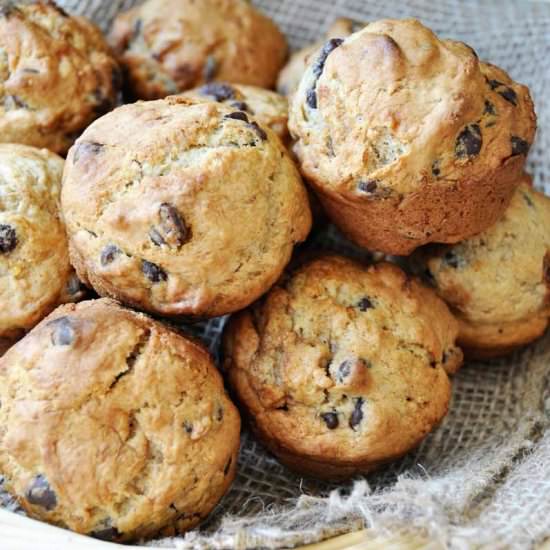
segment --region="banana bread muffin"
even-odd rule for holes
[[[126,310],[110,300],[103,299],[61,306],[0,358],[0,469],[5,479],[5,487],[17,498],[29,516],[102,539],[125,541],[162,534],[169,535],[190,529],[205,518],[229,487],[235,475],[239,442],[240,419],[237,411],[225,393],[221,378],[207,351],[200,345],[141,314]]]
[[[381,20],[344,39],[333,39],[324,46],[308,68],[293,99],[289,115],[289,128],[296,141],[295,150],[304,175],[317,191],[329,216],[344,233],[361,246],[390,254],[404,255],[429,242],[455,243],[487,229],[504,212],[520,177],[535,130],[535,114],[527,88],[512,81],[506,73],[495,66],[479,61],[475,52],[463,43],[440,39],[416,20]]]
[[[113,108],[117,101],[121,82],[119,67],[99,29],[85,18],[69,16],[53,2],[42,1],[28,4],[23,2],[3,2],[0,6],[0,141],[26,144],[38,147],[44,147],[61,154],[66,153],[76,137],[91,121]]]
[[[418,444],[446,414],[450,397],[450,382],[446,371],[453,372],[460,366],[463,353],[454,345],[458,324],[434,292],[406,276],[400,268],[388,263],[377,264],[368,268],[342,257],[326,256],[307,263],[269,292],[266,297],[252,307],[232,317],[224,337],[225,359],[224,366],[236,395],[250,418],[252,427],[260,439],[281,461],[299,472],[327,478],[341,478],[368,471],[407,452]]]
[[[287,54],[286,40],[274,22],[259,12],[246,0],[149,0],[118,16],[115,20],[110,37],[111,42],[127,75],[130,96],[145,99],[155,99],[196,87],[203,83],[213,81],[226,81],[268,88],[272,88]]]
[[[550,319],[550,198],[533,189],[529,183],[529,178],[525,176],[515,193],[505,213],[496,224],[484,232],[453,246],[432,245],[416,252],[414,260],[417,268],[435,288],[439,295],[449,304],[459,322],[459,343],[469,357],[476,358],[494,357],[505,354],[536,339],[545,331]]]
[[[76,301],[82,297],[82,288],[70,265],[67,240],[59,209],[59,198],[64,160],[48,150],[17,144],[0,144],[0,338],[7,345],[21,336],[62,302]]]
[[[310,228],[311,218],[306,192],[296,169],[281,142],[269,128],[262,127],[245,113],[215,102],[194,102],[187,98],[175,96],[166,99],[123,106],[103,117],[88,128],[69,152],[64,174],[62,205],[70,240],[71,258],[79,276],[100,294],[158,314],[212,317],[242,309],[268,290],[280,275],[291,256],[294,244],[305,239]]]
[[[226,83],[211,82],[201,87],[184,93],[183,95],[198,101],[208,100],[221,102],[236,110],[243,111],[255,119],[260,125],[269,127],[278,135],[285,145],[289,143],[288,120],[288,104],[287,99],[275,92],[258,87]]]
[[[332,24],[325,35],[325,39],[309,45],[293,53],[288,61],[279,74],[277,82],[277,91],[282,95],[288,96],[292,94],[297,87],[306,69],[312,55],[322,48],[326,40],[333,38],[343,38],[348,36],[366,25],[363,23],[346,18],[338,18]]]

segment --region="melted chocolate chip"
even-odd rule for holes
[[[160,223],[158,227],[153,229],[160,238],[162,244],[166,243],[171,246],[180,247],[185,243],[189,236],[189,231],[177,209],[172,205],[168,203],[162,203],[159,208],[159,213]],[[154,243],[158,244],[153,238],[150,231],[150,235]]]
[[[521,138],[516,136],[512,136],[511,139],[512,152],[512,156],[521,155],[527,155],[529,151],[530,145],[529,143]]]
[[[243,112],[239,111],[237,111],[224,116],[224,118],[239,120],[244,122],[249,123],[249,120],[247,114]]]
[[[364,181],[360,181],[358,185],[358,189],[363,192],[366,193],[373,193],[377,190],[378,184],[377,180],[368,180]]]
[[[307,91],[306,100],[308,106],[313,109],[317,109],[317,99],[316,88],[317,82],[323,71],[327,59],[330,53],[342,44],[344,40],[339,38],[332,38],[324,45],[320,53],[312,67],[312,71],[315,77],[312,87]]]
[[[328,429],[332,430],[337,428],[339,424],[339,422],[337,413],[333,412],[331,412],[321,413],[321,417],[325,423]]]
[[[439,160],[435,160],[432,164],[432,168],[431,168],[433,176],[438,177],[440,174],[441,173],[440,168],[440,162]]]
[[[374,308],[374,306],[372,302],[369,298],[365,296],[357,303],[357,307],[363,312],[367,311],[369,309]]]
[[[155,264],[146,260],[142,260],[142,272],[150,281],[154,283],[158,283],[162,281],[166,281],[168,277],[166,272],[162,268]]]
[[[239,110],[240,111],[249,111],[249,107],[248,107],[247,103],[246,103],[242,101],[235,101],[231,103],[231,107],[232,107]]]
[[[258,123],[254,121],[248,124],[248,126],[256,133],[259,138],[263,141],[267,140],[267,135],[265,131],[257,124]]]
[[[15,229],[11,226],[6,224],[0,224],[0,254],[7,254],[15,249],[18,243],[17,236]]]
[[[208,82],[214,79],[218,69],[218,65],[216,59],[212,56],[208,56],[208,57],[204,66],[203,72],[204,80]]]
[[[235,98],[235,90],[230,86],[226,84],[214,83],[210,83],[203,86],[198,90],[200,94],[214,97],[216,101],[222,101]]]
[[[186,432],[186,433],[191,434],[193,430],[193,427],[191,423],[185,420],[183,425]]]
[[[57,500],[55,492],[51,488],[46,478],[41,473],[34,478],[32,483],[25,493],[25,497],[28,502],[33,505],[39,506],[49,511],[54,509],[57,504]]]
[[[516,107],[517,103],[517,95],[515,91],[501,82],[493,79],[494,80],[488,80],[488,83],[491,89],[495,91],[505,99]]]
[[[359,398],[355,399],[355,406],[350,418],[349,423],[350,428],[355,429],[361,422],[363,418],[363,414],[362,407],[364,402],[363,398],[359,397]]]
[[[120,534],[116,527],[110,527],[100,528],[89,533],[89,536],[101,540],[109,542],[116,541]]]
[[[455,148],[455,153],[458,158],[471,157],[478,155],[482,147],[482,138],[480,126],[477,124],[470,124],[465,127],[457,137]]]
[[[80,158],[84,155],[95,155],[101,152],[104,147],[102,143],[84,141],[76,144],[74,153],[73,158],[74,163],[78,162]]]
[[[71,319],[67,316],[63,316],[47,323],[47,326],[51,326],[53,329],[51,333],[51,341],[54,346],[68,346],[73,343],[76,335]]]
[[[494,106],[490,101],[486,100],[485,101],[483,114],[495,116],[493,115],[496,115],[496,111]]]
[[[103,267],[113,262],[116,258],[122,252],[117,246],[113,245],[107,245],[102,251],[100,257],[100,262]]]

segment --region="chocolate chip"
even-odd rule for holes
[[[193,427],[191,423],[185,420],[183,425],[186,432],[186,433],[191,434],[193,430]]]
[[[117,246],[113,245],[107,245],[102,251],[100,257],[100,262],[103,267],[113,262],[119,254],[123,253]]]
[[[226,84],[216,83],[210,83],[203,86],[198,90],[201,95],[206,95],[214,97],[216,101],[222,101],[235,98],[235,90],[230,86]]]
[[[378,184],[377,180],[368,180],[364,181],[360,181],[358,185],[358,189],[363,192],[366,193],[373,193],[377,190]]]
[[[120,534],[116,527],[108,527],[104,528],[100,528],[89,533],[89,536],[103,541],[111,542],[117,540]]]
[[[205,81],[209,82],[215,77],[218,67],[216,59],[212,56],[208,56],[204,67],[203,74]]]
[[[360,424],[363,418],[363,414],[362,407],[364,402],[363,398],[359,397],[359,398],[355,399],[355,405],[349,421],[349,425],[354,431],[356,427]]]
[[[455,148],[455,153],[458,158],[471,157],[478,155],[482,147],[482,139],[481,130],[478,124],[470,124],[465,127],[457,137]]]
[[[239,111],[237,111],[224,116],[224,118],[239,120],[244,122],[249,123],[249,120],[247,114],[243,112]]]
[[[439,176],[441,172],[440,169],[440,162],[439,160],[435,160],[432,164],[432,168],[431,168],[433,176],[437,177]]]
[[[337,428],[339,424],[339,422],[337,413],[333,412],[331,412],[321,413],[321,417],[325,423],[328,429],[332,430]]]
[[[357,306],[360,310],[360,311],[364,312],[371,308],[375,308],[371,300],[367,297],[363,297],[357,304]]]
[[[104,145],[100,143],[84,141],[77,144],[75,150],[73,157],[73,161],[75,164],[79,160],[82,155],[86,155],[90,154],[94,155],[100,153],[104,147]]]
[[[351,372],[352,362],[353,361],[347,360],[341,363],[338,368],[336,375],[337,381],[341,383],[342,382],[349,376]]]
[[[224,476],[226,476],[229,472],[232,462],[232,457],[230,457],[224,468]]]
[[[155,264],[146,260],[142,260],[142,271],[144,274],[151,282],[156,283],[167,280],[167,274],[162,268]]]
[[[256,133],[259,138],[263,141],[267,140],[267,135],[265,131],[257,124],[258,123],[254,121],[248,124],[248,126]]]
[[[313,84],[306,94],[306,102],[309,107],[313,109],[317,109],[317,99],[316,88],[317,82],[323,71],[327,58],[331,52],[342,44],[344,40],[339,38],[332,38],[324,45],[320,53],[312,67],[312,71],[315,77]]]
[[[496,111],[494,106],[490,101],[486,100],[485,101],[483,114],[492,115],[496,115]]]
[[[501,82],[493,79],[494,80],[488,80],[488,83],[492,90],[496,91],[500,95],[509,102],[516,106],[517,104],[517,95],[515,91]]]
[[[11,226],[6,224],[0,224],[0,254],[7,254],[15,249],[18,243],[17,236],[15,229]]]
[[[51,341],[54,346],[67,346],[72,344],[75,338],[75,331],[71,319],[67,316],[63,316],[47,323],[47,326],[51,326],[53,329],[51,335]]]
[[[455,269],[464,264],[463,260],[456,255],[456,253],[451,250],[449,250],[444,254],[443,258],[443,262],[447,265]]]
[[[31,485],[27,490],[25,494],[25,497],[28,502],[33,505],[39,506],[49,511],[54,509],[57,504],[57,500],[55,492],[51,488],[46,478],[42,474],[38,474],[34,479]]]
[[[216,417],[217,421],[221,422],[223,420],[224,412],[223,408],[221,406],[217,408],[217,413]]]
[[[240,101],[235,101],[231,103],[231,107],[232,107],[241,111],[249,111],[249,107],[248,107],[247,103]]]
[[[165,244],[176,247],[180,247],[185,243],[189,236],[189,231],[184,222],[182,217],[176,208],[172,205],[168,203],[162,203],[159,208],[159,216],[160,222],[158,227],[152,229],[149,234],[154,243],[158,245]]]
[[[511,139],[512,152],[512,156],[521,155],[527,155],[529,151],[530,145],[529,143],[521,138],[516,136],[512,136]]]

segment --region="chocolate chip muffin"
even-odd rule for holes
[[[66,153],[76,137],[91,121],[113,108],[117,101],[121,82],[119,67],[98,28],[84,18],[69,16],[53,2],[42,1],[33,3],[15,2],[3,2],[0,6],[0,141],[26,144],[39,147],[44,147],[61,154]]]
[[[21,336],[62,302],[79,300],[82,294],[82,287],[70,265],[67,240],[59,209],[59,199],[63,166],[63,159],[48,150],[15,144],[0,144],[0,339],[9,344]]]
[[[226,81],[268,88],[274,87],[278,72],[285,61],[287,50],[285,38],[273,21],[262,14],[245,0],[149,0],[144,3],[118,16],[115,20],[110,38],[128,77],[129,95],[136,98],[157,99],[213,81]]]
[[[261,125],[272,129],[287,146],[289,142],[288,121],[288,104],[287,99],[275,92],[258,87],[226,83],[212,82],[193,90],[184,93],[183,95],[198,101],[216,101],[226,104],[234,110],[239,110],[254,118]]]
[[[324,40],[319,41],[309,45],[293,53],[288,61],[279,74],[277,82],[277,91],[282,95],[291,95],[297,87],[306,69],[311,56],[315,54],[324,44],[328,40],[332,38],[344,38],[364,27],[366,24],[346,18],[338,18],[332,24],[325,35]]]
[[[226,491],[235,476],[240,425],[238,412],[225,393],[222,380],[208,353],[202,346],[141,314],[126,310],[110,300],[103,299],[61,306],[0,358],[0,467],[8,490],[13,493],[30,516],[102,539],[125,541],[162,534],[169,535],[190,529],[204,519]]]
[[[71,257],[79,276],[101,295],[112,297],[138,308],[162,315],[216,316],[242,309],[268,290],[280,275],[291,255],[294,243],[304,240],[310,228],[311,218],[306,193],[296,169],[281,142],[269,128],[261,126],[244,112],[215,102],[194,102],[187,98],[173,96],[166,99],[123,106],[92,124],[69,152],[64,174],[62,205],[70,240]]]
[[[459,343],[464,349],[467,355],[473,358],[486,358],[505,354],[536,339],[546,330],[550,317],[550,199],[530,186],[528,177],[524,177],[504,215],[491,228],[454,246],[434,245],[418,250],[414,258],[416,267],[435,288],[439,295],[449,304],[459,321]]]
[[[445,305],[434,292],[407,276],[400,268],[386,262],[367,267],[341,257],[325,256],[307,263],[269,292],[263,300],[232,318],[224,336],[225,359],[224,366],[236,395],[250,418],[252,427],[260,439],[281,461],[299,472],[325,478],[341,478],[368,471],[407,452],[419,443],[446,414],[450,396],[450,382],[446,371],[454,372],[461,363],[463,353],[454,345],[458,325]]]
[[[361,246],[391,254],[404,255],[429,242],[455,243],[487,229],[504,211],[515,189],[535,133],[535,114],[527,88],[512,81],[506,73],[495,66],[479,61],[474,50],[462,43],[441,39],[416,20],[381,20],[346,38],[330,40],[315,57],[307,70],[293,99],[289,115],[289,128],[296,140],[295,151],[304,175],[317,191],[332,221],[349,237]]]

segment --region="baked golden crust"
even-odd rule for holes
[[[470,358],[483,358],[503,355],[534,340],[546,330],[550,316],[550,198],[532,188],[528,177],[524,176],[503,216],[487,230],[454,246],[433,245],[419,250],[413,258],[414,267],[424,275],[453,310],[460,323],[459,343]]]
[[[279,139],[267,128],[263,128],[242,113],[215,102],[196,103],[186,98],[174,96],[166,99],[123,106],[92,124],[79,139],[69,153],[64,175],[62,205],[70,240],[71,260],[82,279],[89,282],[99,294],[113,297],[138,308],[165,315],[216,316],[242,309],[270,288],[280,275],[290,258],[294,243],[304,240],[310,230],[311,218],[306,192],[296,169]]]
[[[18,3],[5,5],[0,12],[0,141],[18,143],[47,148],[62,155],[66,152],[78,134],[94,119],[113,108],[116,104],[121,81],[119,68],[99,29],[85,18],[69,16],[51,2],[38,2],[31,4]]]
[[[70,266],[67,240],[59,209],[59,198],[64,160],[48,150],[15,144],[0,144],[0,337],[10,342],[20,337],[56,307],[62,301],[74,301],[79,298],[80,289],[73,280],[74,274]]]
[[[239,444],[240,419],[237,411],[225,393],[222,380],[207,351],[201,346],[143,315],[122,308],[110,300],[103,299],[61,306],[5,354],[0,360],[0,466],[8,490],[14,494],[30,516],[101,538],[124,541],[185,531],[204,519],[228,488],[234,478]]]
[[[325,35],[325,40],[318,41],[303,48],[293,53],[279,74],[276,89],[281,95],[290,96],[296,89],[303,75],[312,56],[322,47],[326,40],[333,38],[341,38],[346,37],[363,27],[365,23],[358,22],[347,18],[337,18],[332,24]]]
[[[457,242],[482,231],[494,223],[506,208],[522,171],[526,155],[534,136],[536,120],[528,89],[512,81],[504,71],[478,60],[474,51],[463,43],[440,39],[416,20],[383,20],[368,25],[342,42],[334,39],[326,45],[307,70],[293,99],[289,115],[290,132],[297,140],[294,149],[305,177],[317,191],[331,219],[350,238],[364,247],[392,254],[406,254],[428,242]]]
[[[214,82],[183,93],[183,97],[188,97],[196,101],[218,101],[236,110],[243,111],[255,119],[260,125],[269,127],[278,135],[285,145],[289,145],[288,118],[288,103],[286,98],[275,92],[254,86]]]
[[[120,15],[115,19],[110,39],[127,74],[130,94],[137,98],[155,99],[189,89],[210,81],[225,81],[270,88],[274,86],[277,75],[286,58],[287,48],[285,37],[273,22],[244,0],[149,0],[142,4]]]
[[[259,303],[232,317],[224,335],[225,367],[231,384],[258,436],[281,461],[298,471],[322,477],[338,478],[366,472],[405,453],[419,443],[446,413],[450,396],[450,384],[446,370],[453,372],[461,365],[462,353],[454,344],[458,330],[456,321],[433,291],[423,286],[392,264],[382,263],[367,268],[343,257],[327,256],[307,263],[269,292]]]

